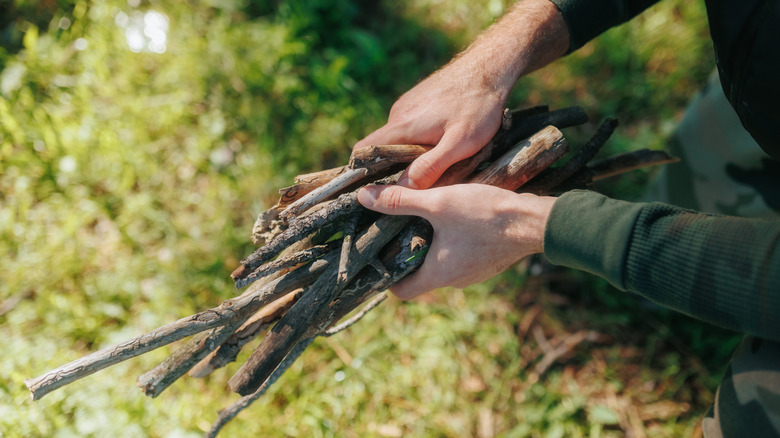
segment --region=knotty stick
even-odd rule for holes
[[[224,301],[220,306],[183,318],[140,336],[110,347],[105,348],[57,368],[36,378],[24,380],[32,395],[34,401],[56,389],[107,367],[158,348],[197,333],[232,323],[256,311],[261,307],[277,298],[281,295],[308,283],[328,266],[328,260],[321,260],[296,270],[240,297]]]
[[[568,150],[568,146],[561,132],[553,126],[548,126],[503,155],[489,167],[471,179],[470,182],[475,183],[487,184],[510,190],[515,190],[566,154]]]
[[[354,169],[359,168],[382,168],[397,164],[410,163],[418,157],[432,148],[432,146],[416,145],[370,145],[370,146],[354,149],[350,158],[349,167]]]
[[[368,171],[365,169],[350,169],[332,180],[326,184],[317,188],[291,204],[279,214],[282,219],[288,219],[313,206],[322,202],[330,199],[349,186],[359,181],[367,175]]]
[[[349,166],[344,165],[336,168],[328,169],[322,171],[295,176],[294,180],[295,184],[292,186],[279,189],[280,199],[278,203],[278,207],[283,207],[288,205],[317,188],[329,182],[336,177],[349,170]]]
[[[241,348],[268,328],[274,323],[301,297],[302,288],[288,294],[264,307],[249,319],[222,344],[189,371],[189,376],[199,378],[207,376],[217,369],[235,360]]]
[[[258,348],[228,382],[231,389],[244,395],[255,391],[301,338],[312,321],[322,309],[339,291],[335,280],[338,272],[337,266],[325,271],[301,298],[282,318],[272,329]],[[354,261],[347,268],[347,283],[370,261],[374,259],[380,249],[401,231],[411,218],[407,216],[383,216],[358,236],[353,249],[354,254],[349,258]]]

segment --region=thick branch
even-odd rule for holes
[[[502,156],[489,167],[474,177],[470,182],[492,185],[510,190],[515,190],[519,187],[555,162],[568,152],[568,146],[561,132],[553,126],[549,126],[521,142],[514,148]]]
[[[495,160],[518,142],[532,135],[547,126],[551,125],[561,129],[582,124],[588,122],[588,117],[583,108],[576,106],[548,112],[540,112],[534,114],[535,110],[529,110],[530,115],[526,115],[525,110],[521,110],[516,118],[513,112],[513,119],[511,127],[508,131],[498,133],[493,140],[495,147],[493,153],[493,159]]]
[[[571,159],[562,166],[551,170],[537,180],[523,187],[523,192],[538,194],[546,193],[558,186],[571,177],[575,175],[578,171],[586,166],[587,162],[591,160],[610,137],[618,123],[616,119],[606,119],[601,125],[594,135],[583,147],[579,149]]]

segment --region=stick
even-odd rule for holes
[[[350,169],[327,183],[317,188],[291,204],[278,215],[283,219],[288,219],[306,210],[319,203],[330,199],[334,197],[340,192],[348,187],[364,178],[368,172],[366,169]]]
[[[291,268],[296,266],[316,259],[337,248],[337,241],[326,244],[318,245],[302,250],[290,255],[276,260],[265,264],[256,269],[244,279],[249,282],[253,282],[268,275],[281,270]]]
[[[136,383],[138,387],[142,389],[147,396],[156,397],[210,353],[218,347],[234,333],[236,329],[244,322],[240,320],[224,326],[213,329],[208,333],[201,333],[182,347],[178,349],[170,356],[157,366],[139,377]]]
[[[372,310],[387,299],[387,293],[381,293],[375,297],[372,301],[367,304],[357,313],[352,317],[341,323],[328,329],[321,334],[324,336],[332,336],[352,326],[365,316],[368,312]]]
[[[215,350],[193,367],[188,373],[190,377],[201,378],[205,376],[235,360],[242,347],[265,331],[283,315],[300,297],[303,289],[297,289],[264,307],[250,318],[223,343]]]
[[[519,187],[566,154],[568,150],[568,146],[561,132],[553,126],[549,126],[521,143],[501,157],[486,169],[474,177],[470,182],[492,185],[510,190],[515,190]]]
[[[346,284],[347,278],[347,272],[353,239],[360,216],[356,216],[347,220],[347,223],[343,231],[344,235],[342,242],[338,273],[336,282]]]
[[[56,389],[107,367],[203,331],[229,324],[246,316],[285,293],[298,288],[307,283],[327,267],[331,260],[321,259],[319,261],[296,270],[291,273],[238,298],[227,300],[217,307],[181,319],[140,336],[110,347],[105,348],[55,369],[36,378],[25,380],[25,384],[31,392],[33,400],[37,400]]]
[[[576,106],[548,112],[542,112],[526,116],[520,111],[517,118],[513,117],[511,128],[505,132],[499,132],[493,139],[495,146],[491,160],[495,160],[518,142],[532,135],[547,126],[551,125],[561,129],[582,124],[588,122],[588,117],[583,108]]]
[[[301,298],[280,320],[266,337],[258,348],[228,382],[231,389],[243,395],[254,392],[257,388],[277,366],[295,344],[300,341],[308,328],[320,312],[343,288],[343,284],[336,285],[337,268],[328,268]],[[380,249],[398,234],[412,218],[407,216],[383,216],[362,233],[356,240],[354,252],[350,257],[353,261],[349,266],[347,272],[347,281],[351,280],[370,260],[374,258]]]
[[[350,169],[347,165],[312,173],[299,175],[294,178],[296,184],[292,186],[283,188],[279,190],[280,198],[277,204],[280,208],[288,205],[317,188],[329,182]]]
[[[353,169],[362,168],[366,168],[371,169],[369,173],[376,173],[377,170],[386,168],[396,164],[403,164],[410,163],[418,157],[432,148],[432,146],[416,145],[371,145],[371,146],[354,149],[350,158],[349,167]]]
[[[230,275],[236,282],[236,287],[241,288],[251,283],[252,281],[243,280],[255,269],[270,260],[292,244],[319,230],[338,219],[349,216],[362,207],[357,201],[355,192],[342,195],[336,201],[332,202],[326,207],[291,223],[289,228],[274,238],[271,242],[255,251],[242,261],[240,266]]]
[[[267,390],[290,367],[313,341],[315,337],[311,337],[298,343],[287,355],[284,359],[268,378],[251,394],[244,397],[229,407],[219,412],[218,419],[213,423],[212,427],[205,437],[210,438],[215,438],[223,426],[265,393]]]
[[[596,181],[648,166],[680,162],[679,158],[672,157],[664,151],[660,151],[645,149],[616,155],[587,165],[594,173],[593,181]]]
[[[586,166],[587,162],[591,160],[610,137],[618,123],[616,119],[606,119],[593,136],[583,147],[579,149],[573,157],[561,167],[552,170],[539,179],[524,187],[522,192],[540,194],[548,192],[555,187],[558,186],[571,177],[578,171]]]

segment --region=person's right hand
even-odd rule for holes
[[[519,77],[541,67],[563,55],[569,47],[569,35],[566,24],[556,6],[548,0],[524,0],[516,3],[507,14],[485,32],[467,49],[446,66],[423,81],[403,95],[392,107],[386,124],[356,144],[355,149],[371,145],[404,144],[431,145],[435,147],[415,160],[400,179],[399,185],[422,190],[433,185],[448,167],[473,155],[488,143],[500,126],[502,114],[509,93]]]
[[[462,57],[435,73],[407,92],[393,105],[386,124],[356,144],[355,148],[384,144],[416,144],[437,146],[421,156],[412,163],[399,181],[399,185],[420,189],[431,187],[448,167],[459,161],[475,154],[490,140],[499,128],[506,94],[496,89],[484,76],[484,69],[467,57]]]

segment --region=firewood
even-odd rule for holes
[[[357,201],[357,188],[369,184],[395,184],[406,166],[433,146],[427,145],[374,145],[354,151],[348,165],[295,177],[295,184],[280,190],[281,199],[275,206],[260,214],[252,232],[252,241],[262,246],[244,258],[230,276],[242,293],[214,308],[189,316],[117,345],[93,353],[36,378],[25,381],[34,399],[39,399],[51,391],[104,368],[171,343],[192,336],[168,358],[138,379],[138,384],[148,396],[156,397],[184,374],[201,378],[234,361],[243,347],[260,335],[263,341],[228,381],[229,387],[244,397],[220,413],[207,436],[215,436],[223,425],[258,398],[279,378],[318,336],[330,336],[353,325],[387,296],[384,291],[422,265],[433,234],[430,224],[421,218],[381,215],[363,208]],[[593,181],[642,166],[673,161],[668,155],[652,152],[641,152],[589,164],[617,125],[609,118],[590,141],[561,166],[551,167],[568,153],[568,145],[559,129],[587,122],[587,116],[580,106],[551,111],[545,106],[503,113],[500,131],[478,153],[451,166],[434,186],[441,186],[467,182],[493,185],[514,191],[547,194],[592,185]]]

